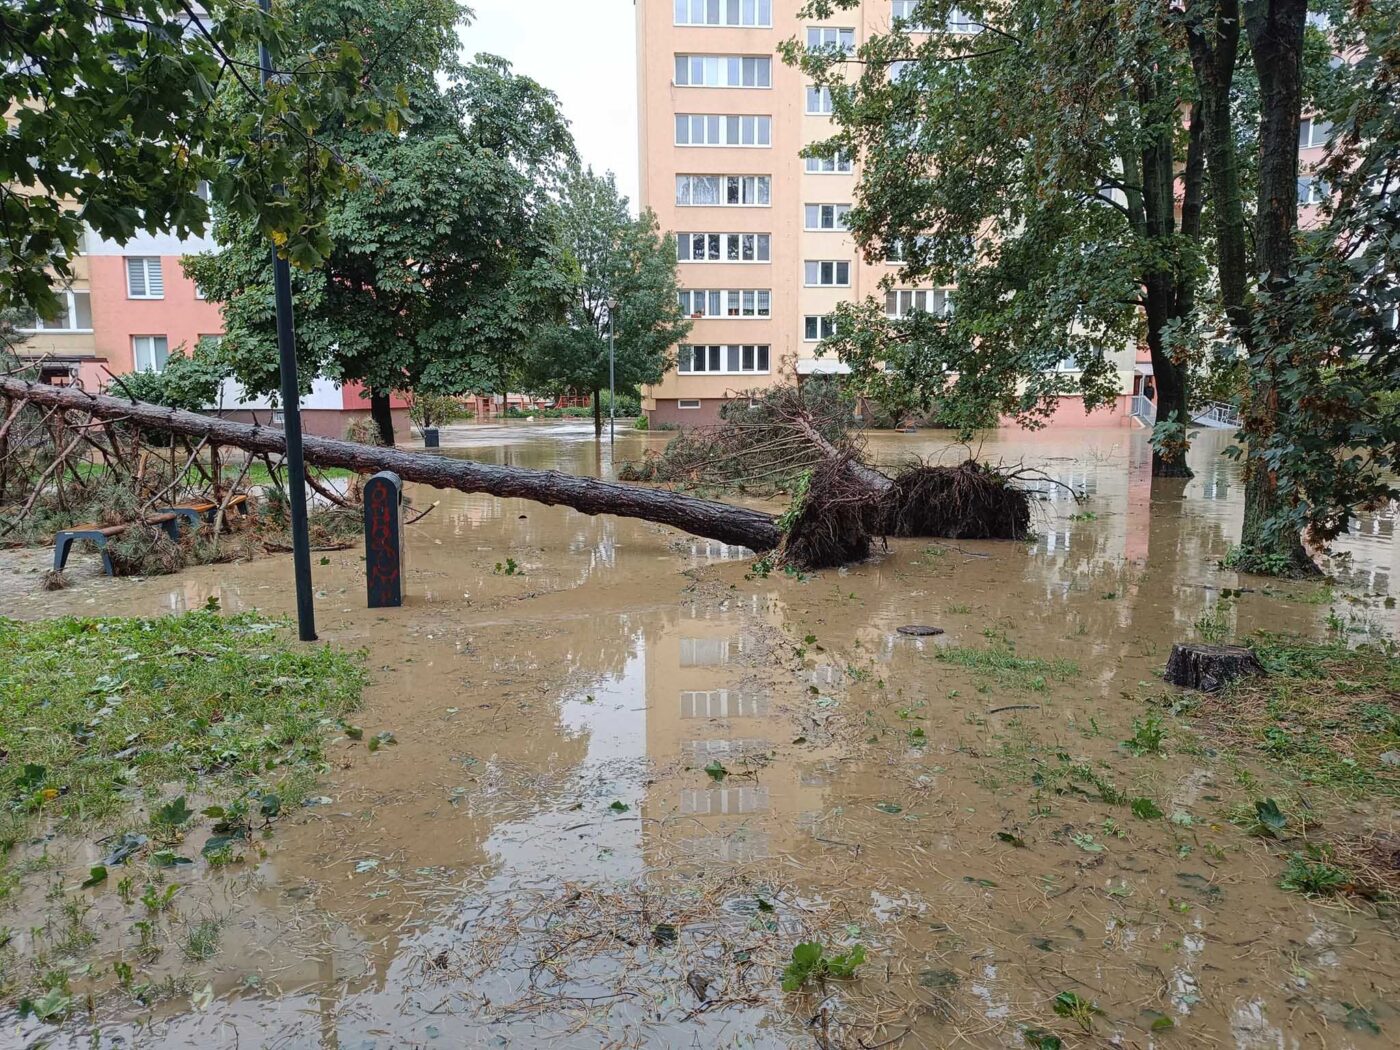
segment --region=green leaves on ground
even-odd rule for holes
[[[1279,838],[1287,825],[1287,818],[1281,811],[1274,799],[1255,800],[1256,828],[1257,833],[1271,837]]]
[[[801,942],[793,948],[791,959],[783,972],[782,989],[786,992],[798,991],[810,979],[821,980],[827,978],[847,979],[853,977],[857,968],[864,963],[866,956],[864,945],[857,944],[844,953],[828,955],[819,942]]]
[[[1053,1010],[1058,1015],[1075,1021],[1086,1033],[1092,1030],[1092,1022],[1095,1015],[1101,1016],[1104,1012],[1095,1004],[1070,991],[1062,991],[1056,995],[1052,1003]]]
[[[0,619],[0,706],[7,714],[0,727],[0,748],[8,752],[9,780],[0,768],[0,800],[25,811],[38,783],[64,786],[37,809],[37,815],[101,823],[121,816],[141,790],[197,781],[204,792],[232,786],[241,793],[294,776],[298,783],[321,763],[325,729],[358,702],[365,676],[361,659],[331,647],[299,647],[279,625],[254,613],[228,617],[203,610],[170,617],[118,619],[68,618],[23,623]],[[194,816],[184,795],[158,806],[151,818],[159,839],[188,827]],[[146,836],[129,832],[107,845],[104,867],[119,865],[146,846]]]
[[[1145,797],[1135,797],[1130,802],[1130,808],[1134,815],[1140,819],[1147,820],[1154,820],[1162,818],[1164,814],[1158,805],[1152,799]]]

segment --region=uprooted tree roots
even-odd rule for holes
[[[878,536],[1018,540],[1029,534],[1031,494],[1014,483],[1019,479],[1044,476],[1025,470],[1006,471],[971,459],[954,466],[911,463],[890,478],[867,465],[847,422],[853,418],[854,403],[833,384],[817,382],[798,388],[781,388],[734,398],[721,409],[720,423],[682,433],[665,450],[624,466],[623,478],[747,492],[789,492],[790,509],[777,521],[783,537],[774,561],[805,570],[837,566],[864,559]]]

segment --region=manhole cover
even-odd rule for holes
[[[921,637],[939,635],[945,633],[943,628],[934,626],[920,625],[904,625],[897,627],[897,632],[904,635]]]

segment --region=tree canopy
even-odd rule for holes
[[[681,313],[677,293],[675,240],[661,235],[654,215],[648,210],[635,220],[629,215],[626,197],[619,195],[611,172],[599,177],[590,169],[574,171],[565,181],[555,220],[568,305],[561,319],[538,330],[526,368],[526,381],[532,388],[559,391],[582,388],[594,394],[595,428],[601,433],[600,391],[609,387],[609,338],[615,325],[615,378],[618,391],[635,394],[641,385],[660,381],[671,362],[670,350],[691,328]]]
[[[411,116],[397,133],[344,126],[323,132],[337,150],[367,174],[360,184],[328,203],[326,227],[331,247],[322,267],[294,275],[297,347],[301,374],[363,383],[369,389],[382,434],[388,440],[388,394],[403,390],[442,394],[501,389],[517,373],[521,346],[535,326],[563,309],[551,222],[550,193],[574,157],[572,140],[553,95],[500,59],[484,55],[463,67],[448,44],[458,12],[454,6],[435,9],[444,22],[425,31],[419,4],[384,0],[364,24],[382,36],[396,18],[408,31],[375,74],[406,85]],[[232,213],[221,211],[214,230],[219,249],[187,261],[187,269],[208,297],[224,301],[226,332],[223,349],[236,376],[251,389],[276,389],[277,361],[270,260],[261,239]]]
[[[329,247],[324,210],[330,197],[357,180],[358,172],[320,138],[327,125],[396,128],[407,101],[398,83],[365,74],[378,64],[385,36],[347,34],[345,13],[363,6],[350,0],[301,0],[293,7],[279,2],[268,15],[246,0],[127,0],[57,3],[47,0],[14,0],[0,8],[0,102],[7,115],[8,132],[0,141],[0,305],[21,305],[52,317],[60,306],[53,287],[68,281],[86,229],[122,243],[139,230],[187,236],[203,232],[210,216],[198,189],[203,181],[227,213],[272,238],[292,261],[304,267],[319,264]],[[266,45],[279,75],[265,88],[258,83],[257,46]],[[419,8],[455,6],[452,0],[414,0]],[[315,34],[299,31],[297,21],[314,24]]]

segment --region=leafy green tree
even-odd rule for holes
[[[849,223],[853,236],[871,260],[899,253],[898,283],[955,286],[955,309],[923,311],[891,318],[876,299],[838,308],[835,338],[825,344],[849,364],[862,391],[897,411],[938,409],[941,418],[967,428],[1004,412],[1037,426],[1064,394],[1081,394],[1087,409],[1110,402],[1120,393],[1113,357],[1144,338],[1151,352],[1157,389],[1154,473],[1185,474],[1188,359],[1197,352],[1195,290],[1203,274],[1200,243],[1203,184],[1201,122],[1181,115],[1191,87],[1190,71],[1165,8],[1129,2],[1066,6],[1056,0],[1013,0],[995,5],[960,1],[956,6],[979,33],[946,31],[953,5],[946,0],[928,0],[885,32],[866,39],[852,65],[835,49],[808,50],[797,40],[783,45],[784,57],[832,92],[835,135],[806,149],[807,155],[845,154],[863,164]],[[805,15],[826,18],[857,0],[810,0]],[[1173,205],[1179,178],[1184,196],[1179,220]]]
[[[324,132],[336,149],[368,174],[360,186],[331,202],[326,213],[332,247],[322,268],[293,275],[298,359],[302,374],[363,383],[369,389],[372,413],[386,444],[394,439],[389,397],[396,391],[445,394],[498,389],[513,378],[523,344],[536,326],[562,310],[549,215],[549,191],[573,156],[572,141],[553,95],[497,57],[481,56],[465,69],[455,60],[455,4],[434,7],[439,24],[425,25],[426,11],[414,0],[377,0],[373,10],[360,13],[365,33],[401,26],[400,46],[375,73],[406,86],[413,116],[398,133],[345,127]],[[225,302],[224,349],[239,380],[254,390],[276,389],[277,359],[270,262],[255,233],[222,212],[214,233],[221,249],[187,261],[187,270],[209,297]]]
[[[594,407],[595,435],[602,433],[601,391],[608,388],[611,327],[615,325],[615,376],[618,392],[636,394],[641,385],[660,381],[670,364],[670,349],[689,332],[690,322],[682,316],[677,293],[675,241],[660,233],[656,219],[649,210],[634,220],[628,213],[627,200],[618,193],[612,173],[597,177],[591,169],[575,171],[566,179],[556,220],[567,291],[567,309],[562,319],[540,330],[527,363],[527,382],[532,388],[553,391],[590,390]]]
[[[243,0],[85,0],[11,0],[0,9],[0,106],[6,113],[7,133],[0,140],[0,304],[24,305],[52,318],[60,308],[53,286],[68,281],[86,229],[122,243],[139,230],[187,235],[203,232],[209,216],[198,185],[205,181],[228,214],[274,240],[295,264],[314,267],[328,251],[326,201],[359,174],[318,137],[328,124],[394,128],[403,114],[404,98],[395,83],[365,75],[378,61],[383,35],[350,35],[337,17],[322,18],[316,36],[297,36],[288,11],[304,5],[349,10],[354,0],[279,2],[270,15]],[[266,90],[258,83],[257,45],[266,44],[280,74]]]

